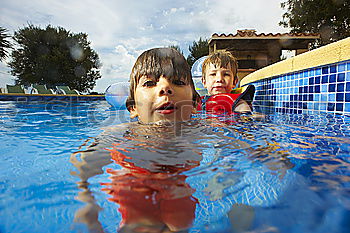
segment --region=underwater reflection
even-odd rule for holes
[[[196,191],[186,182],[187,176],[183,173],[199,165],[202,158],[200,151],[194,148],[184,136],[183,125],[173,126],[157,126],[137,125],[137,127],[123,127],[109,128],[92,143],[87,149],[75,153],[71,160],[80,172],[75,175],[80,176],[88,185],[80,185],[81,191],[77,199],[89,203],[76,213],[76,221],[86,223],[92,231],[102,232],[103,230],[98,220],[98,213],[101,209],[96,203],[92,194],[89,190],[88,179],[102,172],[102,167],[113,162],[118,169],[107,168],[106,172],[109,176],[110,182],[101,182],[102,190],[110,195],[109,201],[119,204],[118,210],[122,218],[119,224],[118,232],[186,232],[192,225],[195,215],[197,199],[191,195]],[[78,160],[76,154],[80,154]],[[103,147],[104,152],[100,153]]]
[[[106,128],[102,134],[86,143],[80,150],[72,155],[71,160],[77,170],[75,175],[80,176],[78,200],[87,204],[76,212],[75,220],[86,224],[92,232],[114,231],[125,232],[242,232],[250,231],[263,232],[315,232],[316,228],[324,229],[341,224],[341,218],[332,219],[334,223],[326,221],[319,226],[318,216],[327,216],[343,196],[345,191],[337,191],[342,183],[335,183],[334,172],[341,179],[348,179],[348,163],[339,156],[348,155],[349,151],[348,140],[326,136],[323,132],[314,131],[288,121],[283,125],[267,121],[257,121],[253,119],[215,118],[189,122],[176,125],[152,125],[128,124]],[[329,145],[333,145],[338,153],[325,157],[325,152],[329,151]],[[324,185],[326,181],[336,187],[333,193]],[[323,203],[328,203],[330,207],[325,208]]]

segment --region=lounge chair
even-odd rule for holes
[[[24,94],[25,94],[25,93],[24,89],[22,85],[6,85],[7,91],[9,93]]]
[[[32,89],[30,93],[33,94],[55,94],[53,90],[51,89],[47,89],[46,85],[36,85],[36,84],[32,86]]]
[[[71,90],[68,86],[57,86],[56,89],[57,87],[57,91],[59,94],[63,94],[65,95],[70,94],[77,95],[81,94],[76,90],[75,89]]]

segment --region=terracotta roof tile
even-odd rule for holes
[[[224,39],[228,39],[233,38],[231,39],[246,38],[266,38],[266,37],[270,38],[274,38],[278,39],[280,37],[301,37],[305,38],[306,37],[317,38],[321,37],[319,33],[275,33],[277,34],[269,33],[267,34],[263,33],[257,34],[255,30],[237,30],[237,33],[234,35],[231,33],[227,35],[223,33],[219,35],[220,34],[215,33],[213,34],[211,39],[218,39],[216,38]]]

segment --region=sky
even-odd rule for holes
[[[60,26],[74,33],[87,33],[91,46],[98,54],[102,64],[101,71],[102,78],[97,81],[94,91],[103,92],[112,83],[127,81],[133,65],[139,55],[145,50],[156,47],[167,47],[173,45],[179,46],[186,58],[189,53],[188,48],[194,41],[198,41],[200,37],[209,39],[213,33],[235,34],[239,29],[254,29],[259,33],[281,33],[289,30],[278,25],[284,11],[280,6],[281,0],[142,0],[59,0],[0,0],[0,26],[6,28],[11,36],[16,31],[31,24],[44,28],[49,24],[55,27]],[[14,77],[9,74],[10,70],[7,65],[8,59],[0,63],[0,87],[5,87],[6,84],[14,84]]]

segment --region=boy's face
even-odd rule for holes
[[[202,79],[202,81],[204,86],[207,90],[210,95],[213,95],[223,93],[230,93],[232,89],[236,84],[238,80],[234,78],[236,76],[235,75],[232,71],[231,66],[232,65],[228,64],[228,67],[223,67],[219,68],[214,65],[215,64],[210,63],[206,69],[205,71],[205,75]]]
[[[158,81],[152,76],[142,76],[139,81],[134,93],[135,105],[130,110],[131,118],[138,117],[142,123],[153,123],[161,121],[171,122],[186,121],[191,118],[191,114],[194,109],[192,101],[193,96],[192,87],[183,80],[185,79],[175,79],[171,81],[162,75]]]

